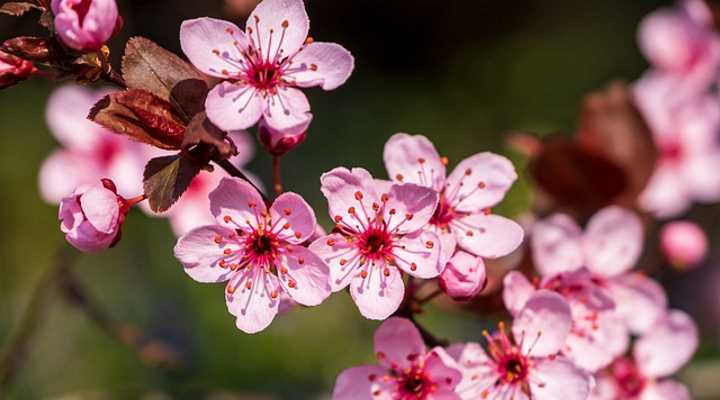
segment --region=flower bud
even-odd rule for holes
[[[122,20],[119,16],[116,0],[53,0],[51,5],[54,16],[55,30],[63,43],[69,47],[82,52],[90,52],[99,50],[104,44],[116,31]]]
[[[258,126],[258,139],[265,149],[272,155],[278,157],[283,156],[301,144],[305,140],[307,132],[307,124],[301,130],[300,128],[287,131],[277,131],[268,126],[263,119]]]
[[[36,71],[36,69],[31,62],[1,51],[0,52],[0,89],[3,89],[12,86],[21,81],[27,79],[27,77]]]
[[[442,290],[449,296],[455,300],[460,301],[466,301],[470,300],[479,294],[484,288],[487,282],[487,278],[485,266],[482,258],[474,256],[468,253],[461,251],[457,251],[453,257],[448,262],[445,269],[439,277],[439,283]]]
[[[84,252],[97,252],[113,246],[119,241],[122,224],[129,209],[127,201],[116,193],[116,188],[112,180],[104,179],[100,184],[82,186],[76,189],[72,195],[63,199],[60,204],[59,211],[59,218],[61,222],[61,230],[65,235],[67,241],[76,248]]]
[[[690,268],[696,266],[703,261],[707,253],[708,247],[708,239],[704,232],[698,225],[693,222],[687,221],[677,221],[665,225],[662,229],[660,242],[662,251],[671,264],[679,268]]]

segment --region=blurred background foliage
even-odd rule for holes
[[[356,57],[356,71],[346,85],[333,92],[308,91],[315,117],[305,144],[284,159],[283,179],[287,189],[303,194],[316,209],[321,222],[327,226],[326,203],[319,190],[319,174],[336,166],[364,166],[377,176],[384,176],[382,149],[387,137],[398,131],[427,134],[452,165],[475,152],[490,150],[511,156],[522,176],[525,160],[504,148],[504,137],[509,131],[526,131],[540,134],[573,131],[582,96],[614,79],[635,80],[647,66],[636,48],[636,27],[643,15],[670,1],[646,0],[527,0],[523,1],[467,0],[374,0],[352,1],[307,0],[313,38],[344,44]],[[189,279],[172,256],[173,236],[166,222],[132,211],[124,230],[124,238],[116,248],[100,255],[73,255],[74,268],[93,300],[115,319],[138,327],[147,336],[160,339],[179,353],[179,368],[152,367],[89,320],[86,314],[54,297],[30,350],[28,362],[18,375],[10,398],[103,399],[198,399],[314,399],[329,396],[336,375],[344,368],[372,360],[372,332],[378,323],[362,319],[346,293],[334,295],[319,308],[298,309],[279,318],[265,332],[251,337],[236,330],[223,302],[222,285],[199,285]],[[53,85],[36,79],[0,93],[0,343],[8,343],[43,272],[55,262],[58,250],[66,246],[58,228],[56,207],[43,203],[37,191],[37,171],[43,159],[57,146],[44,122],[44,106]],[[700,321],[705,340],[697,358],[684,374],[698,398],[719,399],[720,389],[714,359],[720,357],[718,335],[720,312],[718,253],[716,248],[705,266],[686,274],[665,270],[661,278],[670,292],[673,305],[689,311]],[[243,21],[242,16],[228,16],[226,6],[218,1],[164,0],[120,0],[126,28],[111,44],[116,62],[128,36],[143,35],[172,50],[179,51],[178,29],[182,20],[205,15]],[[482,315],[445,307],[431,309],[421,318],[434,333],[455,340],[479,340],[481,329],[490,322]],[[497,212],[514,216],[527,209],[531,201],[529,183],[522,177]],[[0,17],[0,39],[35,31],[31,18]],[[703,207],[692,212],[715,238],[720,215],[715,207]],[[270,158],[260,151],[248,169],[262,177],[269,188]]]

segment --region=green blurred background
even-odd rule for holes
[[[646,67],[635,43],[636,26],[643,15],[670,1],[642,0],[528,0],[524,1],[452,0],[371,0],[355,1],[307,0],[313,38],[341,43],[356,55],[356,70],[347,84],[334,92],[308,91],[315,117],[306,143],[283,161],[285,188],[302,194],[315,206],[323,223],[328,224],[325,202],[319,191],[319,174],[338,165],[363,166],[378,176],[383,176],[382,147],[388,136],[399,131],[426,134],[453,163],[475,152],[490,150],[511,156],[521,172],[524,161],[504,148],[504,135],[513,129],[540,133],[573,130],[582,94],[603,86],[611,79],[635,80]],[[175,239],[165,220],[151,219],[133,210],[124,229],[124,238],[116,248],[99,255],[76,255],[74,269],[92,297],[111,317],[139,328],[148,336],[162,340],[180,353],[182,364],[178,369],[148,366],[133,352],[102,331],[83,313],[55,296],[32,344],[28,359],[10,392],[11,398],[190,399],[314,399],[329,396],[335,376],[344,368],[372,360],[372,333],[377,323],[362,319],[346,293],[335,294],[320,307],[296,310],[279,318],[263,333],[251,337],[236,330],[224,304],[222,285],[197,284],[188,278],[171,254]],[[37,191],[37,171],[43,159],[57,146],[43,121],[45,102],[54,85],[37,79],[0,92],[0,341],[5,346],[13,335],[36,284],[65,243],[58,229],[56,207],[44,204]],[[717,367],[720,297],[716,292],[720,276],[711,260],[705,266],[689,273],[666,272],[663,277],[674,305],[690,311],[701,321],[704,338],[702,351],[684,375],[699,398],[720,399]],[[173,50],[179,50],[178,31],[181,20],[208,15],[242,21],[242,17],[229,17],[219,1],[136,0],[119,2],[127,25],[111,45],[117,57],[123,42],[131,35],[144,35]],[[456,340],[477,340],[488,319],[466,311],[432,308],[420,318],[438,335]],[[523,177],[497,212],[514,216],[530,205],[529,185]],[[0,39],[35,31],[30,17],[18,19],[1,16]],[[270,159],[260,151],[248,168],[269,183]],[[718,225],[718,210],[705,207],[694,212],[708,229]]]

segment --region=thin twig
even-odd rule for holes
[[[276,195],[282,194],[283,190],[281,179],[281,156],[272,156],[272,166],[274,182],[274,188]]]
[[[222,168],[230,175],[244,180],[254,187],[262,196],[266,203],[270,204],[270,199],[248,178],[245,174],[226,159],[216,159],[212,161]]]

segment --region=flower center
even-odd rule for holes
[[[506,355],[504,359],[498,364],[500,374],[507,383],[514,383],[525,380],[528,374],[528,370],[527,359],[518,353],[511,353]]]
[[[254,250],[256,254],[261,255],[266,255],[273,252],[274,248],[273,240],[268,235],[260,234],[256,234],[254,240]]]
[[[398,394],[401,396],[400,399],[415,400],[425,399],[433,390],[433,384],[423,370],[423,369],[416,365],[415,365],[397,378],[398,386]]]
[[[378,226],[374,226],[369,229],[362,235],[358,245],[363,256],[369,259],[374,260],[384,258],[392,253],[392,249],[393,241],[389,233],[383,228]]]
[[[646,383],[646,379],[641,375],[633,362],[626,358],[620,358],[612,366],[612,373],[621,395],[621,399],[637,399],[642,392]]]
[[[440,228],[446,229],[455,217],[456,216],[455,211],[446,198],[443,193],[440,197],[439,203],[430,221],[430,223]]]
[[[277,64],[265,62],[264,62],[251,66],[247,72],[247,78],[250,84],[259,90],[268,91],[273,89],[280,83],[282,74],[281,74]]]
[[[680,161],[683,155],[683,150],[681,144],[676,140],[667,140],[659,145],[660,154],[660,158],[665,161],[670,162],[676,162]]]
[[[80,0],[73,3],[69,7],[78,14],[79,23],[81,27],[84,25],[84,20],[89,10],[92,0]]]

